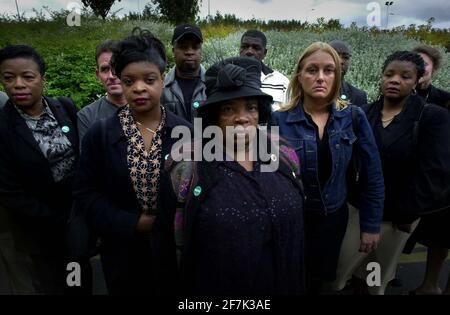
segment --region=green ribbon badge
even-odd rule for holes
[[[71,130],[70,129],[68,126],[64,126],[61,128],[62,132],[67,133]]]
[[[194,192],[194,196],[198,197],[201,193],[202,189],[200,186],[196,186],[194,189],[193,194]]]
[[[165,160],[167,160],[169,158],[169,154],[166,154],[165,156]]]
[[[193,106],[196,110],[200,105],[201,104],[197,101],[196,100],[193,104]]]
[[[341,94],[341,99],[344,100],[348,99],[347,98],[347,97],[344,93],[342,96]]]

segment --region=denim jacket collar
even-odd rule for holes
[[[290,110],[289,110],[287,118],[287,123],[295,123],[303,121],[307,121],[304,110],[302,101],[299,101],[299,102],[296,107]],[[330,121],[332,121],[335,117],[342,118],[340,117],[345,117],[345,112],[344,114],[343,110],[339,111],[336,108],[336,106],[334,102],[331,104],[331,108],[330,115],[331,113]]]

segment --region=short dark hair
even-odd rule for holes
[[[26,45],[9,45],[4,48],[0,50],[0,64],[6,60],[11,59],[21,58],[28,59],[34,61],[37,65],[39,69],[41,76],[44,76],[46,70],[46,66],[44,61],[42,57],[33,47]]]
[[[442,56],[440,52],[435,48],[431,46],[423,44],[422,44],[412,49],[413,52],[426,54],[432,60],[433,64],[433,70],[436,71],[441,67],[442,63]]]
[[[246,37],[252,37],[261,39],[262,43],[264,48],[266,48],[267,43],[267,39],[263,32],[262,32],[258,30],[248,30],[242,35],[241,40],[241,44],[245,36]]]
[[[149,31],[136,28],[132,31],[132,35],[123,40],[118,43],[117,50],[113,54],[110,62],[115,74],[120,78],[122,70],[130,63],[147,61],[157,66],[161,74],[164,73],[167,62],[166,52],[164,44]]]
[[[98,65],[98,58],[99,58],[101,54],[106,53],[115,53],[113,52],[117,50],[118,41],[112,40],[107,40],[97,45],[95,55],[96,64]]]
[[[387,58],[384,63],[382,70],[382,72],[384,72],[388,65],[393,62],[396,61],[405,61],[413,63],[415,66],[417,74],[417,80],[418,80],[424,75],[425,71],[425,67],[424,62],[421,56],[414,52],[408,51],[396,51]]]

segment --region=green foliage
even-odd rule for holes
[[[82,0],[82,3],[86,6],[90,7],[97,16],[101,16],[104,20],[105,19],[109,12],[112,6],[116,0]],[[118,0],[119,2],[122,0]]]
[[[185,0],[181,1],[177,0],[151,0],[154,5],[156,6],[156,10],[159,11],[163,18],[167,21],[176,25],[186,23],[190,23],[194,22],[197,15],[199,11],[199,2],[202,1],[194,0]]]
[[[345,29],[335,31],[325,31],[318,33],[307,31],[292,31],[288,32],[270,31],[265,32],[268,39],[268,53],[263,62],[275,69],[290,77],[301,53],[307,46],[316,41],[328,42],[334,39],[339,39],[348,43],[352,48],[352,53],[350,69],[346,76],[347,81],[364,90],[368,93],[369,100],[373,101],[378,97],[379,85],[382,66],[387,56],[397,50],[410,50],[421,41],[409,38],[404,34],[383,34],[374,34],[370,32],[362,32],[356,29]],[[239,40],[245,30],[244,29],[222,38],[213,38],[204,43],[204,65],[207,67],[215,62],[225,58],[239,55]],[[441,51],[446,62],[433,79],[433,84],[446,90],[450,90],[450,53],[446,53],[444,48],[440,46],[434,46]]]
[[[337,20],[321,20],[314,24],[304,24],[297,21],[279,21],[276,28],[268,29],[258,26],[258,20],[246,21],[245,27],[239,27],[239,19],[232,15],[216,15],[209,24],[202,24],[202,29],[206,39],[203,46],[203,65],[207,67],[221,59],[238,55],[240,37],[246,29],[253,28],[263,29],[268,37],[268,54],[263,62],[286,75],[290,76],[302,50],[315,41],[329,41],[336,38],[348,42],[353,51],[350,70],[346,77],[349,82],[368,92],[370,101],[378,97],[378,88],[382,63],[392,51],[409,49],[421,42],[432,44],[443,53],[445,63],[433,80],[434,85],[450,91],[450,53],[445,53],[445,44],[437,45],[433,38],[439,43],[449,34],[447,30],[436,30],[424,27],[419,30],[417,26],[384,32],[376,29],[359,28],[355,25],[345,29],[340,26]],[[10,44],[27,44],[36,48],[43,56],[47,65],[46,78],[48,82],[45,93],[49,96],[68,96],[74,99],[78,107],[82,107],[96,100],[104,91],[95,76],[95,46],[107,39],[123,39],[137,26],[151,31],[165,43],[169,61],[167,71],[174,65],[172,50],[170,41],[174,26],[158,21],[158,14],[148,9],[148,19],[144,19],[144,14],[119,19],[112,15],[105,21],[96,17],[91,11],[83,11],[80,27],[67,27],[66,18],[70,12],[62,10],[57,12],[51,12],[51,20],[46,19],[42,12],[35,11],[36,17],[27,18],[25,22],[19,22],[13,18],[0,14],[0,48]],[[233,20],[234,25],[227,22]]]

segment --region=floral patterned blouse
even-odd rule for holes
[[[143,212],[147,214],[155,213],[157,205],[157,199],[159,188],[160,172],[162,152],[162,130],[164,126],[166,118],[165,108],[161,107],[162,115],[161,121],[154,134],[149,151],[145,149],[144,141],[142,136],[130,111],[129,105],[126,105],[126,108],[119,113],[119,119],[124,133],[127,139],[128,144],[127,149],[127,161],[131,179],[136,196]]]

